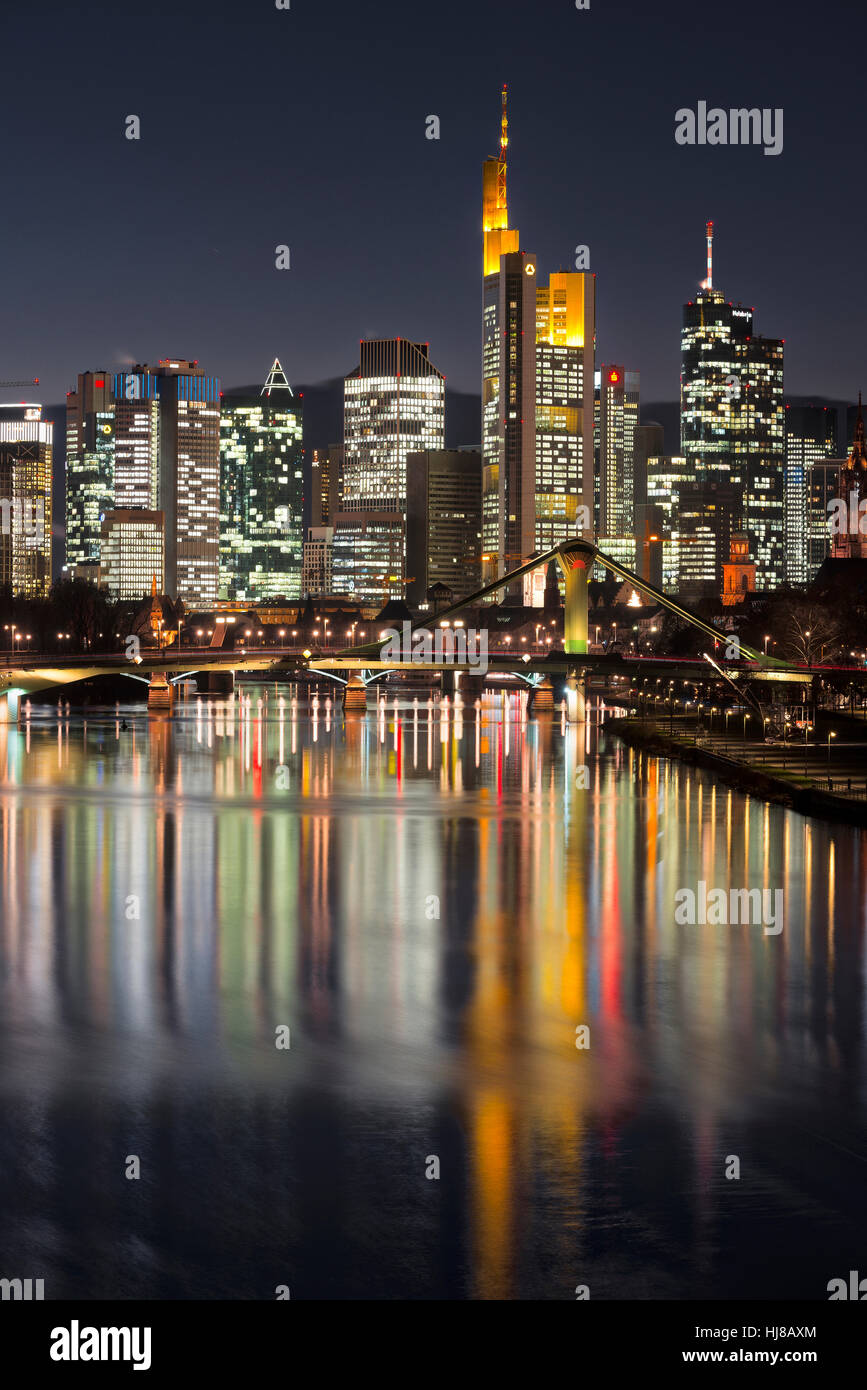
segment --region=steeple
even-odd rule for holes
[[[292,390],[279,359],[275,358],[265,383],[260,394],[270,397],[272,390],[287,390],[292,397]]]
[[[852,471],[867,472],[867,446],[865,446],[865,429],[863,417],[861,392],[859,390],[858,413],[852,450],[847,463],[847,470]]]

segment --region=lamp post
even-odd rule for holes
[[[830,755],[831,741],[837,734],[833,731],[828,733],[827,750],[828,774],[830,780]]]
[[[770,639],[770,635],[765,635],[764,640],[764,655],[767,656],[768,648],[768,643]]]

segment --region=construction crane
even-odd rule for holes
[[[24,380],[0,380],[0,388],[15,388],[28,387],[32,385],[39,385],[39,378]]]

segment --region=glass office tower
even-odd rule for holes
[[[295,396],[279,362],[276,358],[260,395],[253,397],[224,397],[221,404],[220,441],[220,594],[222,598],[256,601],[280,597],[292,600],[301,598],[303,555],[303,427],[301,398]]]

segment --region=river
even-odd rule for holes
[[[716,784],[708,773],[630,750],[596,722],[570,728],[558,714],[528,719],[520,696],[487,695],[481,709],[410,703],[345,721],[322,700],[315,711],[289,687],[244,685],[232,700],[184,697],[169,718],[139,708],[33,708],[18,728],[0,726],[0,1207],[3,1277],[45,1278],[45,1298],[276,1298],[386,1298],[575,1299],[788,1298],[827,1299],[827,1281],[867,1267],[864,947],[867,833],[774,807]],[[699,887],[782,890],[783,924],[678,925],[675,895]]]

